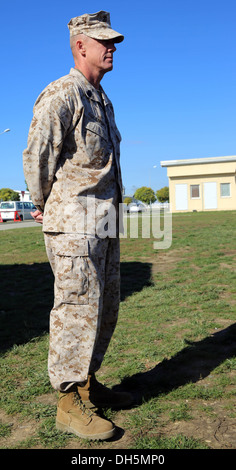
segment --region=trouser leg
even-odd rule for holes
[[[75,235],[55,234],[45,234],[45,242],[48,256],[55,278],[54,305],[50,315],[50,340],[48,365],[49,369],[49,375],[53,388],[65,391],[73,382],[82,382],[87,380],[88,373],[91,368],[91,358],[93,357],[92,363],[96,363],[96,371],[100,366],[115,326],[118,309],[116,307],[109,320],[108,312],[108,286],[104,287],[109,277],[108,273],[113,274],[113,283],[112,292],[117,293],[118,289],[114,287],[116,281],[114,273],[115,263],[113,269],[108,268],[112,250],[108,239],[100,240],[96,239],[88,240],[78,239]],[[103,308],[104,304],[106,313],[103,319]]]
[[[120,243],[119,238],[114,238],[108,239],[108,243],[105,262],[104,283],[103,282],[104,288],[102,298],[102,307],[98,331],[90,366],[90,372],[96,372],[100,367],[109,344],[117,322],[120,298]]]

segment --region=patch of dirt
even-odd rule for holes
[[[176,421],[164,427],[162,430],[163,435],[173,436],[180,434],[190,438],[199,439],[212,449],[236,449],[236,420],[226,415],[225,410],[228,404],[226,400],[221,402],[209,402],[205,403],[205,406],[214,408],[211,416],[208,416],[207,413],[198,413],[191,419],[184,421]]]
[[[35,435],[36,423],[34,420],[20,417],[16,415],[7,415],[4,411],[0,410],[0,422],[1,424],[10,426],[11,432],[9,436],[0,438],[0,448],[15,448],[21,441],[32,437]]]
[[[152,270],[153,274],[155,274],[163,272],[167,272],[167,271],[175,268],[176,267],[176,263],[179,262],[180,258],[180,251],[178,250],[172,250],[169,252],[160,252],[158,253],[158,257],[153,258],[155,259],[150,260],[152,263]]]

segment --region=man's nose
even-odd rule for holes
[[[117,50],[115,46],[114,42],[110,41],[112,42],[109,42],[108,47],[108,49],[112,51],[113,52],[115,52]]]

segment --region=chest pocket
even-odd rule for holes
[[[96,122],[88,121],[85,126],[85,137],[86,153],[89,159],[92,164],[93,168],[98,169],[102,168],[107,164],[111,150],[111,146],[107,129]]]

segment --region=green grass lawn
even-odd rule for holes
[[[41,227],[0,231],[0,274],[1,288],[0,309],[1,387],[0,402],[0,448],[24,448],[157,449],[236,449],[235,373],[236,365],[235,355],[236,285],[236,212],[210,212],[204,213],[173,214],[173,236],[171,248],[164,250],[153,250],[153,238],[121,238],[121,300],[119,321],[98,377],[106,384],[117,389],[126,389],[134,393],[135,405],[129,409],[116,412],[107,410],[105,414],[117,424],[117,437],[109,442],[87,442],[73,436],[60,433],[55,429],[55,418],[57,394],[50,386],[47,373],[48,333],[49,314],[53,300],[53,279],[46,255]],[[139,232],[141,235],[141,218],[139,218]]]

